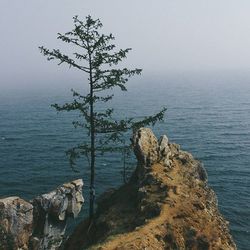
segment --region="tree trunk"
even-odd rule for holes
[[[94,114],[94,110],[93,91],[93,86],[92,71],[92,67],[91,56],[90,58],[90,124],[91,130],[90,128],[91,144],[91,157],[90,166],[91,170],[90,183],[90,194],[89,203],[90,201],[89,208],[89,215],[90,221],[91,223],[94,217],[94,213],[95,193],[95,131]]]

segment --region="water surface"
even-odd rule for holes
[[[113,103],[119,116],[141,116],[155,112],[165,105],[168,109],[165,122],[157,125],[154,130],[157,135],[167,134],[171,141],[180,144],[182,149],[190,152],[197,158],[203,162],[209,177],[209,184],[215,191],[218,197],[220,211],[230,223],[231,231],[239,249],[248,250],[250,245],[250,198],[249,193],[250,179],[250,76],[246,76],[227,74],[186,74],[182,75],[171,75],[164,77],[149,77],[130,83],[128,93],[117,93]],[[88,165],[85,158],[78,162],[79,173],[74,173],[70,168],[64,151],[88,137],[82,131],[74,129],[71,123],[76,114],[64,113],[57,114],[49,104],[70,100],[70,92],[63,89],[56,90],[28,91],[6,91],[0,94],[0,197],[17,195],[29,200],[38,194],[48,192],[64,182],[77,178],[83,177],[85,183],[88,187],[89,174]],[[107,155],[98,159],[96,187],[98,194],[111,187],[118,187],[122,182],[122,159],[120,155]],[[87,215],[87,201],[81,217]],[[84,190],[84,195],[87,199],[88,190],[86,186]]]

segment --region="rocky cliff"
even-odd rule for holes
[[[228,250],[236,248],[228,228],[228,223],[219,212],[216,195],[208,186],[206,172],[201,163],[195,159],[190,153],[180,150],[180,146],[169,142],[167,136],[162,136],[159,141],[150,129],[142,128],[133,135],[133,140],[134,151],[138,161],[137,167],[129,183],[116,190],[110,190],[102,195],[99,199],[94,223],[90,225],[87,220],[81,223],[69,239],[65,247],[66,250],[89,249],[190,249],[204,250],[213,249]]]
[[[84,200],[82,196],[82,190],[83,184],[82,180],[76,180],[69,183],[64,184],[51,192],[37,197],[29,202],[26,201],[18,197],[9,197],[4,199],[0,199],[0,250],[53,250],[58,249],[61,245],[65,231],[68,217],[76,217],[80,211]]]

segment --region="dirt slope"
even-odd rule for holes
[[[228,250],[236,248],[228,228],[228,222],[224,220],[218,210],[216,195],[207,185],[206,173],[200,162],[194,159],[191,154],[180,150],[178,145],[168,143],[167,137],[163,138],[158,142],[151,130],[141,129],[134,136],[134,147],[138,162],[137,168],[129,183],[116,190],[112,190],[104,194],[99,201],[95,222],[89,229],[87,220],[79,225],[66,244],[65,249],[75,250],[80,249],[183,249],[197,249],[201,250],[212,249]]]

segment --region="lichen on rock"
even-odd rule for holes
[[[9,197],[4,199],[0,199],[0,250],[9,249],[28,249],[28,243],[29,239],[32,234],[33,216],[33,206],[28,202],[18,197]]]

